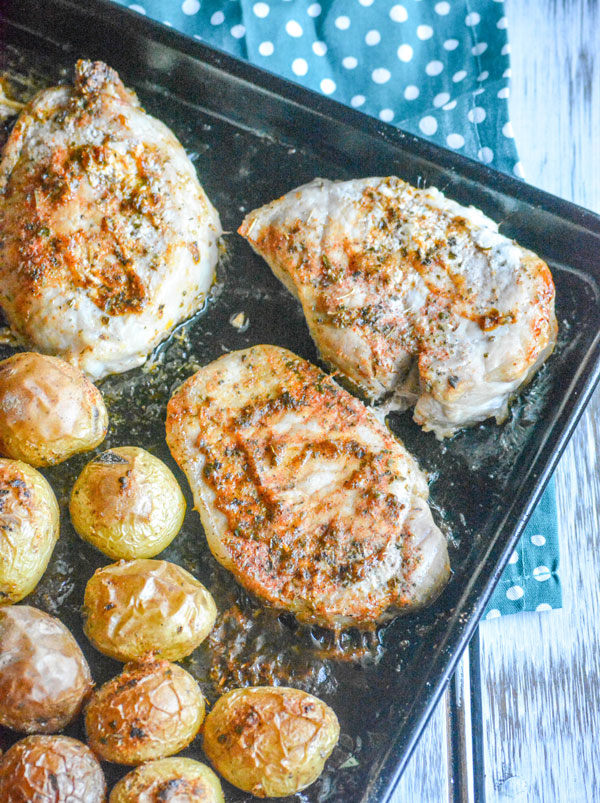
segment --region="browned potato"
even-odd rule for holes
[[[52,733],[66,727],[78,714],[84,699],[93,686],[88,665],[77,643],[69,631],[58,619],[30,606],[7,606],[0,609],[0,724],[18,731]]]
[[[113,789],[108,803],[169,803],[225,803],[220,781],[211,769],[199,762],[188,758],[173,757],[147,763],[127,774]]]
[[[98,569],[87,584],[84,600],[84,631],[97,649],[116,660],[126,661],[139,659],[149,652],[155,652],[169,660],[176,661],[190,654],[206,637],[214,625],[216,614],[216,607],[212,597],[205,587],[183,568],[166,561],[140,559],[111,565]]]
[[[105,684],[94,693],[86,709],[85,722],[89,745],[102,759],[120,764],[133,765],[175,754],[188,745],[196,736],[204,718],[205,705],[203,696],[194,678],[180,667],[165,660],[148,659],[140,662],[127,664],[121,674]]]
[[[20,601],[35,588],[46,569],[59,534],[59,508],[52,489],[44,477],[32,467],[20,461],[0,458],[0,605]]]
[[[101,394],[79,369],[55,357],[26,352],[14,355],[0,363],[0,453],[38,467],[60,463],[75,454],[96,447],[105,437],[108,421],[106,409]]]
[[[0,800],[5,803],[106,803],[106,784],[100,764],[91,750],[85,745],[75,739],[64,736],[43,736],[37,735],[28,737],[16,743],[9,749],[0,762]]]
[[[86,466],[73,487],[70,502],[70,512],[74,527],[80,536],[113,559],[149,558],[154,556],[167,547],[180,530],[185,513],[185,500],[175,477],[166,465],[148,452],[138,447],[118,447],[102,453]]]
[[[207,717],[203,728],[204,752],[217,770],[233,785],[258,797],[285,797],[305,788],[318,778],[339,737],[339,725],[334,711],[316,697],[297,689],[282,687],[253,687],[233,690],[221,697]]]

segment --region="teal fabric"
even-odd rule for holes
[[[502,0],[404,0],[403,4],[390,0],[208,0],[145,0],[134,4],[116,1],[229,53],[420,136],[519,177],[523,175],[508,114],[509,76],[509,46]],[[524,610],[546,610],[561,606],[555,489],[551,483],[516,549],[486,612],[488,618]]]

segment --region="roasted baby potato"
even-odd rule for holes
[[[118,447],[100,454],[86,466],[73,487],[70,502],[70,511],[73,525],[80,536],[113,559],[149,558],[154,556],[167,547],[180,530],[185,513],[185,499],[173,474],[164,463],[143,449],[136,447]]]
[[[92,449],[102,442],[106,433],[108,421],[107,413],[101,394],[79,369],[55,357],[26,352],[14,355],[0,363],[0,453],[8,457],[18,459],[37,467],[57,464],[80,452]]]
[[[88,747],[75,739],[64,736],[46,736],[36,735],[25,738],[14,744],[6,753],[0,762],[0,800],[5,803],[106,803],[106,786],[104,776],[98,760]]]
[[[185,803],[225,803],[220,781],[211,769],[199,762],[188,758],[173,757],[147,763],[128,773],[113,789],[108,803],[165,803],[169,801]]]
[[[0,607],[0,725],[27,733],[52,733],[60,730],[74,720],[93,685],[88,665],[77,643],[69,631],[59,620],[36,608],[22,605]]]
[[[52,489],[44,477],[32,467],[20,461],[0,458],[0,605],[17,602],[33,591],[46,569],[59,534],[59,508]]]
[[[339,737],[338,720],[333,710],[316,697],[297,689],[282,687],[253,687],[233,690],[220,698],[206,718],[203,730],[204,752],[219,773],[235,786],[258,797],[285,797],[305,788],[318,778]]]
[[[190,654],[206,637],[214,625],[216,614],[216,607],[212,597],[205,587],[189,573],[177,565],[166,561],[140,559],[127,562],[123,561],[98,569],[87,584],[84,599],[84,631],[96,648],[108,656],[124,662],[141,658],[150,651],[172,661],[176,661]]]
[[[105,684],[93,694],[85,712],[85,723],[89,746],[103,759],[118,764],[134,765],[172,755],[182,750],[194,739],[204,719],[205,705],[203,696],[194,678],[180,667],[167,661],[149,658],[144,661],[126,664],[122,673]]]

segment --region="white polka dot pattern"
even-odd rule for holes
[[[546,542],[546,538],[543,535],[539,534],[533,534],[530,539],[532,544],[539,547],[544,546]]]
[[[444,68],[444,66],[442,62],[438,60],[430,61],[426,66],[425,70],[428,76],[436,76],[440,74]]]
[[[200,8],[199,0],[185,0],[182,4],[181,8],[184,14],[188,15],[192,15],[197,14]]]
[[[389,70],[385,68],[381,67],[376,69],[372,73],[372,79],[375,83],[379,84],[383,84],[388,82],[391,78],[391,74]]]
[[[465,143],[464,137],[460,134],[456,133],[452,133],[447,136],[446,140],[447,144],[450,148],[457,149],[462,148]]]
[[[549,568],[545,566],[541,565],[533,568],[533,577],[539,582],[544,582],[548,581],[551,577],[551,572]]]
[[[473,123],[478,124],[484,121],[486,117],[486,112],[484,108],[480,107],[475,107],[470,109],[467,115],[469,121]]]
[[[506,598],[512,601],[515,601],[523,597],[524,591],[522,587],[518,585],[514,585],[506,590]]]
[[[285,27],[287,33],[292,37],[297,38],[303,36],[303,29],[299,22],[295,20],[289,20]]]
[[[274,46],[272,42],[268,41],[263,41],[265,42],[261,42],[258,49],[260,54],[265,57],[268,57],[272,55],[274,51]]]
[[[433,35],[434,32],[432,27],[428,25],[419,25],[416,30],[417,36],[420,40],[424,41],[430,39]]]
[[[408,44],[402,44],[398,49],[397,54],[399,59],[403,62],[408,62],[412,59],[413,55],[413,48]]]
[[[292,70],[296,76],[303,76],[307,74],[308,70],[308,65],[307,61],[303,58],[298,58],[293,60],[292,65]]]
[[[390,9],[389,17],[395,22],[404,22],[408,19],[408,15],[406,9],[403,5],[397,4]]]
[[[437,121],[432,115],[428,115],[419,120],[419,127],[423,134],[429,135],[429,136],[433,134],[437,131],[438,125]]]
[[[266,18],[270,12],[270,8],[268,4],[264,2],[256,2],[253,7],[253,11],[256,16],[260,18]]]

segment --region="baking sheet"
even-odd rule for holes
[[[137,90],[145,108],[172,128],[186,148],[227,232],[234,232],[246,212],[319,175],[334,178],[396,174],[416,185],[434,184],[462,203],[473,203],[502,223],[502,230],[549,261],[556,281],[560,330],[557,351],[514,405],[504,427],[488,422],[441,444],[419,430],[408,413],[390,416],[389,423],[432,477],[431,492],[435,516],[448,536],[453,577],[433,607],[369,634],[349,633],[337,638],[322,629],[298,627],[291,617],[264,611],[238,587],[210,556],[185,480],[169,456],[164,439],[165,406],[172,389],[196,369],[227,351],[263,342],[282,345],[311,360],[318,360],[299,306],[237,234],[225,235],[226,250],[211,301],[193,321],[179,328],[146,367],[100,382],[111,416],[109,435],[101,448],[129,444],[145,446],[172,466],[187,494],[189,511],[181,534],[162,555],[195,573],[215,595],[221,616],[211,641],[182,664],[197,678],[210,701],[229,686],[277,681],[313,691],[333,706],[341,721],[342,737],[320,780],[293,800],[373,803],[387,800],[416,739],[470,635],[498,576],[598,377],[599,336],[600,222],[594,215],[260,71],[101,0],[79,5],[62,0],[48,0],[43,7],[28,0],[5,3],[1,36],[0,71],[10,73],[13,93],[27,98],[36,88],[68,79],[73,62],[81,56],[103,59],[118,70],[126,84]],[[69,492],[89,453],[45,472],[62,502],[62,533],[49,570],[29,602],[63,618],[83,646],[97,684],[116,674],[121,666],[93,650],[82,634],[80,611],[85,584],[95,569],[110,561],[76,538],[65,511]],[[254,799],[224,784],[228,802]],[[241,330],[230,323],[242,311],[249,325]],[[108,778],[117,779],[126,769],[106,765]],[[185,754],[202,759],[198,740]]]

